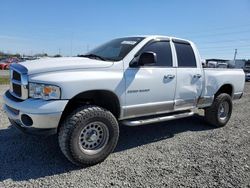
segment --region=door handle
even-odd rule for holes
[[[174,79],[175,77],[175,75],[174,75],[168,74],[170,75],[166,75],[165,74],[164,79]]]
[[[200,74],[196,74],[192,77],[197,78],[198,78],[198,79],[202,77],[202,75]]]

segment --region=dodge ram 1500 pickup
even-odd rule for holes
[[[50,58],[24,62],[19,64],[11,64],[10,69],[10,88],[4,95],[4,109],[11,123],[23,131],[32,133],[57,134],[60,148],[69,161],[79,166],[95,164],[101,162],[115,149],[119,136],[119,125],[136,126],[192,116],[195,109],[203,109],[206,122],[214,126],[219,127],[226,125],[230,118],[232,111],[232,100],[241,98],[243,93],[245,77],[243,70],[229,69],[203,68],[198,50],[193,42],[178,38],[163,36],[135,36],[115,39],[96,48],[86,54],[75,57]]]

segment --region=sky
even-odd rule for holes
[[[202,58],[212,58],[233,59],[235,49],[237,49],[237,59],[250,59],[250,0],[156,0],[102,0],[39,0],[1,0],[0,9],[0,51],[33,55],[37,53],[47,53],[50,55],[61,54],[67,56],[83,54],[102,43],[115,38],[133,35],[161,35],[174,36],[191,40],[196,43],[200,51]]]

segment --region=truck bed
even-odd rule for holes
[[[232,93],[232,97],[235,95],[241,94],[244,89],[245,81],[245,75],[243,70],[241,69],[234,69],[216,68],[203,68],[204,71],[203,88],[202,98],[208,98],[215,95],[216,91],[223,85],[227,84],[232,86],[233,90]]]

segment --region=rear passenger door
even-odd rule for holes
[[[182,110],[189,109],[195,107],[196,107],[197,100],[200,96],[202,91],[202,78],[203,74],[201,66],[197,63],[198,58],[196,56],[190,43],[180,40],[173,40],[175,48],[177,59],[177,82],[176,86],[175,103],[175,110]]]

